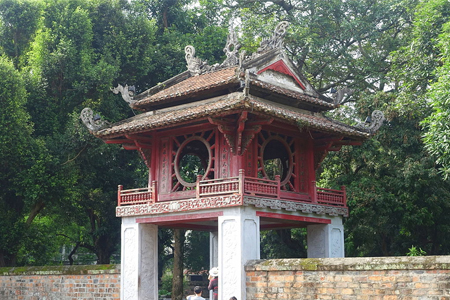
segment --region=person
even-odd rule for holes
[[[212,290],[213,292],[213,300],[218,300],[218,280],[219,272],[217,267],[213,267],[209,272],[209,274],[208,278],[210,281],[208,286],[208,290]]]
[[[201,297],[202,292],[202,288],[200,286],[196,286],[195,285],[194,290],[195,295],[191,295],[186,298],[186,300],[206,300],[205,298]]]
[[[236,300],[238,299],[234,296],[233,296],[229,299],[232,300]]]

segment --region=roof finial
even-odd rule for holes
[[[286,30],[289,24],[289,22],[285,21],[281,21],[283,22],[278,23],[271,38],[263,40],[260,44],[260,46],[257,51],[257,53],[260,53],[269,50],[275,49],[279,49],[283,47],[283,39],[286,33]]]
[[[370,134],[374,135],[379,128],[380,128],[383,123],[385,119],[383,112],[379,110],[374,110],[372,113],[371,117],[368,117],[364,123],[360,123],[355,127],[368,130]]]
[[[195,49],[192,45],[187,45],[185,48],[185,57],[187,64],[188,72],[189,70],[192,75],[200,75],[207,64],[207,61],[203,61],[199,58],[195,57]]]
[[[134,101],[132,95],[134,95],[135,89],[134,85],[129,87],[128,85],[122,86],[121,84],[117,84],[119,85],[115,88],[113,88],[109,89],[115,94],[121,93],[122,97],[130,106],[132,104],[137,101],[135,99]]]
[[[237,36],[232,25],[230,25],[229,32],[226,45],[223,50],[225,53],[227,57],[221,65],[221,66],[225,67],[237,65],[239,61],[238,54],[238,50],[239,50],[241,46],[238,41]]]
[[[107,125],[109,125],[107,121],[101,119],[100,115],[96,114],[94,117],[92,109],[88,108],[84,108],[80,114],[80,118],[87,128],[91,131],[95,132],[101,129]]]

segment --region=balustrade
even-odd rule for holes
[[[226,178],[201,180],[201,176],[197,176],[196,188],[196,198],[210,197],[220,195],[232,194],[251,195],[284,200],[281,195],[280,176],[277,175],[275,180],[272,180],[245,176],[244,171],[240,170],[239,176]],[[150,187],[125,190],[119,184],[118,195],[118,206],[128,205],[147,204],[155,203],[157,199],[156,182],[154,181]],[[345,187],[341,187],[341,190],[336,190],[324,188],[316,187],[314,182],[312,182],[313,187],[312,192],[312,201],[307,201],[323,205],[346,207],[346,194]],[[291,196],[288,200],[292,200]]]
[[[151,187],[123,190],[123,186],[121,185],[118,186],[118,206],[144,204],[148,204],[156,202],[156,183],[157,182],[153,181]]]

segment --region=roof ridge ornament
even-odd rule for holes
[[[260,46],[257,50],[257,53],[261,53],[270,50],[275,49],[279,49],[283,48],[283,41],[284,37],[286,34],[286,30],[289,25],[289,22],[285,21],[280,21],[282,22],[278,23],[271,38],[267,39],[263,39],[260,44]]]
[[[137,101],[135,99],[134,101],[132,96],[134,95],[135,88],[134,86],[130,86],[130,87],[127,85],[123,86],[120,84],[118,84],[118,86],[110,89],[114,94],[118,94],[120,92],[122,96],[123,99],[130,105],[131,105]]]
[[[238,41],[237,35],[235,31],[233,26],[229,26],[229,33],[227,36],[227,41],[226,45],[223,49],[227,57],[224,61],[220,66],[222,67],[226,67],[238,65],[239,62],[238,51],[240,49],[241,45]]]
[[[347,87],[343,87],[345,88],[337,89],[332,89],[331,94],[332,92],[332,96],[333,102],[335,105],[340,105],[342,101],[345,97],[346,94],[348,96],[346,97],[352,96],[354,92],[354,90]]]
[[[364,123],[363,122],[359,122],[355,127],[366,130],[372,135],[376,133],[383,123],[385,119],[384,114],[382,111],[378,110],[374,110],[371,115],[371,116],[366,119]]]
[[[196,76],[194,75],[199,75],[210,70],[211,70],[212,67],[208,65],[206,60],[204,61],[197,57],[195,57],[195,50],[194,46],[188,44],[185,48],[185,57],[187,64],[187,68],[191,75]]]
[[[109,122],[102,120],[99,114],[94,115],[92,109],[85,107],[82,111],[80,115],[80,118],[84,124],[89,130],[94,132],[98,131],[108,125],[109,125]]]

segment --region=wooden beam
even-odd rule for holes
[[[143,143],[139,141],[135,141],[135,145],[140,148],[147,149],[152,149],[152,145],[151,144]]]
[[[112,139],[110,140],[105,140],[104,139],[105,143],[110,144],[129,144],[133,143],[133,140],[125,139]]]
[[[136,223],[145,223],[150,224],[163,223],[178,222],[182,221],[187,222],[213,221],[216,220],[219,216],[223,216],[223,211],[217,212],[199,213],[185,214],[181,214],[169,216],[162,216],[144,217],[136,219]]]
[[[122,147],[126,150],[138,150],[138,148],[134,143],[132,144],[123,144]]]
[[[155,140],[151,137],[142,135],[133,134],[131,135],[125,135],[125,137],[131,140],[138,141],[150,144]]]
[[[289,220],[299,222],[304,222],[316,224],[331,224],[331,219],[320,218],[310,217],[299,216],[287,214],[275,213],[268,212],[256,211],[256,216],[269,218],[274,219]]]

